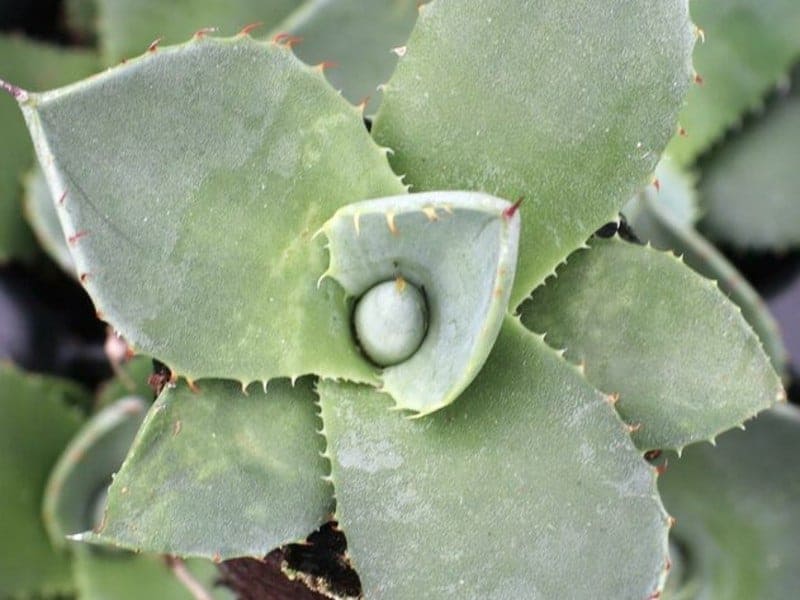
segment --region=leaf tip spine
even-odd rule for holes
[[[0,87],[11,96],[20,103],[25,102],[29,99],[29,93],[22,88],[12,84],[0,78]]]

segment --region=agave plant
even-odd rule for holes
[[[727,294],[668,252],[592,233],[624,211],[644,232],[656,187],[651,183],[691,84],[699,82],[690,57],[697,36],[685,0],[635,1],[624,4],[437,0],[422,8],[408,43],[395,49],[398,66],[386,85],[370,133],[362,122],[368,102],[352,105],[325,79],[327,62],[310,68],[293,55],[293,35],[215,37],[203,29],[181,46],[152,45],[144,55],[75,84],[38,94],[4,81],[23,111],[56,210],[72,268],[99,312],[137,352],[165,362],[175,377],[150,409],[109,489],[104,516],[88,531],[83,520],[58,529],[75,540],[133,550],[216,560],[264,556],[277,547],[301,540],[333,516],[343,530],[366,597],[653,598],[660,596],[671,564],[666,537],[672,522],[655,487],[658,472],[642,455],[711,439],[786,397],[777,374],[756,333]],[[330,6],[314,2],[289,18],[290,31],[313,29]],[[386,67],[382,60],[368,78],[347,72],[339,82],[351,100]],[[785,359],[777,341],[769,353],[779,370]],[[409,21],[405,12],[390,23],[400,31]]]

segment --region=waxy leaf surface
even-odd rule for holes
[[[624,419],[638,429],[632,436],[641,449],[680,449],[692,442],[707,440],[749,418],[786,395],[758,339],[737,308],[714,283],[699,276],[670,254],[613,239],[592,241],[589,249],[576,252],[521,308],[522,322],[531,330],[546,334],[547,343],[556,348],[565,348],[568,359],[584,365],[587,378],[599,389],[619,396],[617,408]]]
[[[516,266],[520,219],[518,211],[510,203],[484,194],[463,192],[432,192],[386,198],[351,204],[338,211],[322,228],[329,241],[330,263],[325,275],[337,280],[351,296],[358,298],[376,284],[400,278],[424,292],[428,316],[427,331],[421,345],[411,357],[397,365],[385,368],[381,373],[382,389],[394,398],[399,407],[426,414],[452,402],[474,378],[489,355],[506,314]]]
[[[625,202],[650,179],[661,152],[676,129],[677,115],[691,79],[691,51],[695,40],[686,0],[636,0],[625,2],[538,0],[525,2],[502,0],[438,0],[423,7],[399,65],[389,82],[372,131],[377,141],[393,149],[392,164],[414,191],[457,189],[481,191],[513,201],[523,195],[525,199],[518,271],[510,303],[516,305],[597,228],[614,217]]]
[[[659,589],[666,560],[667,518],[655,489],[655,472],[641,457],[606,398],[590,386],[579,372],[509,316],[482,373],[454,404],[420,419],[403,419],[391,411],[391,398],[368,387],[321,381],[319,391],[337,501],[337,518],[347,537],[348,552],[362,582],[366,598],[400,599],[417,598],[646,598]]]
[[[87,532],[80,539],[119,546],[127,549],[219,559],[246,556],[260,558],[279,545],[301,540],[323,523],[332,506],[332,488],[323,479],[330,469],[320,454],[325,444],[318,432],[320,425],[310,381],[302,380],[293,388],[286,379],[270,382],[267,394],[253,385],[246,396],[238,386],[229,382],[202,380],[199,391],[193,392],[184,385],[165,390],[150,410],[128,456],[110,488],[104,525],[97,533]]]
[[[310,238],[337,208],[353,201],[405,192],[389,168],[384,152],[374,144],[363,127],[360,113],[328,86],[321,74],[302,64],[286,47],[255,41],[244,35],[228,39],[204,38],[154,52],[71,87],[33,96],[22,104],[54,196],[67,195],[57,207],[77,269],[98,310],[137,351],[156,357],[186,378],[223,377],[246,383],[309,373],[372,382],[372,369],[358,354],[350,335],[350,316],[341,288],[330,280],[316,287],[327,260],[321,241]]]

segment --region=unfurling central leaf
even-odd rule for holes
[[[515,205],[485,194],[462,192],[432,192],[423,194],[397,196],[351,204],[341,209],[321,229],[329,239],[330,265],[326,275],[338,281],[350,296],[361,299],[356,310],[355,328],[363,350],[374,362],[389,366],[382,373],[383,389],[393,397],[398,407],[426,414],[449,404],[470,384],[484,363],[496,339],[507,309],[516,266],[520,219]],[[428,322],[426,332],[423,324],[412,325],[412,335],[425,335],[421,342],[409,341],[406,351],[413,352],[405,361],[402,353],[383,356],[394,344],[392,328],[401,329],[409,325],[401,307],[393,321],[376,317],[380,307],[369,308],[375,318],[367,318],[361,308],[375,303],[374,293],[379,289],[389,297],[379,299],[381,313],[387,309],[392,295],[401,290],[410,299],[396,304],[416,303],[407,290],[415,288],[424,299]]]

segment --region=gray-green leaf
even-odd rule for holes
[[[747,424],[747,431],[733,431],[720,437],[716,448],[703,444],[689,448],[680,460],[671,460],[667,472],[659,479],[659,486],[667,506],[678,519],[672,534],[683,550],[683,579],[670,584],[686,591],[685,598],[709,600],[782,600],[794,597],[800,588],[800,574],[795,559],[800,555],[800,469],[797,457],[800,450],[800,411],[788,404],[766,412]]]
[[[553,351],[509,316],[485,368],[458,401],[440,411],[418,419],[403,419],[389,410],[392,399],[368,387],[329,382],[320,383],[319,390],[337,500],[337,517],[348,539],[348,551],[361,580],[366,598],[400,599],[449,598],[648,598],[660,588],[666,561],[667,519],[655,489],[654,473],[633,446],[625,428],[605,399]]]
[[[402,193],[406,190],[389,168],[384,151],[374,144],[363,127],[360,112],[337,95],[319,73],[302,64],[287,48],[241,36],[228,39],[202,38],[177,47],[163,48],[73,86],[34,96],[22,103],[54,196],[65,199],[57,207],[79,273],[100,312],[137,351],[158,358],[187,378],[220,377],[246,382],[312,373],[374,382],[371,366],[359,356],[350,336],[349,312],[340,287],[330,280],[316,287],[326,261],[322,241],[311,236],[337,208],[354,200]]]
[[[537,289],[521,309],[523,323],[535,332],[546,333],[548,344],[566,350],[568,359],[584,364],[587,378],[601,390],[619,394],[618,410],[625,420],[640,429],[633,434],[636,444],[643,449],[680,449],[687,444],[714,437],[785,397],[784,390],[759,341],[737,307],[712,282],[697,275],[672,255],[614,239],[592,241],[589,249],[576,252],[558,272],[558,276]]]
[[[300,380],[294,388],[285,380],[270,381],[267,393],[252,386],[246,395],[233,383],[209,380],[200,382],[200,390],[194,393],[184,385],[165,390],[151,409],[126,460],[110,488],[104,526],[97,533],[87,532],[80,539],[137,550],[219,559],[244,556],[262,557],[281,544],[302,540],[322,523],[332,508],[332,488],[323,479],[329,468],[321,453],[325,444],[318,432],[320,425],[310,381]]]
[[[598,227],[615,217],[619,209],[651,176],[661,152],[675,130],[677,115],[691,79],[690,53],[695,42],[686,0],[610,2],[546,0],[438,0],[424,7],[387,89],[372,131],[379,143],[393,148],[392,164],[414,191],[457,189],[481,191],[510,200],[525,197],[518,272],[510,303],[515,306]]]

